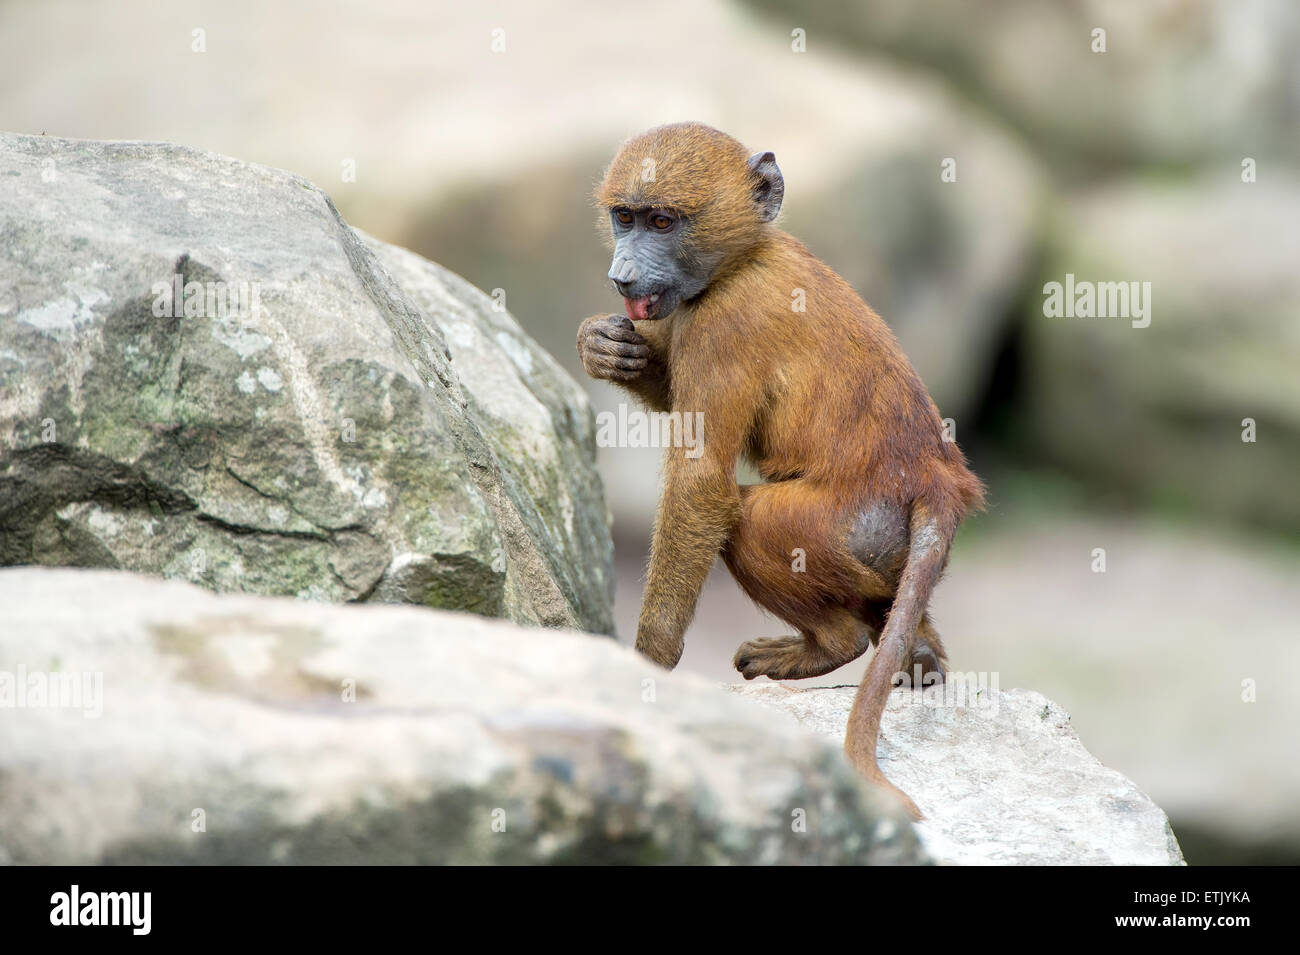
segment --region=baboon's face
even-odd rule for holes
[[[654,320],[669,315],[683,302],[699,296],[707,287],[716,264],[710,264],[691,254],[687,239],[690,230],[688,218],[667,209],[616,206],[610,210],[610,220],[615,242],[613,258],[608,275],[625,301],[626,314],[634,321]]]
[[[755,153],[746,159],[743,145],[719,132],[695,123],[662,127],[627,142],[616,155],[595,197],[608,214],[614,249],[608,276],[624,299],[627,316],[634,321],[662,319],[704,295],[717,274],[730,263],[743,263],[765,236],[764,225],[777,217],[785,188],[772,152]]]

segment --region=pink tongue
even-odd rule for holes
[[[646,297],[635,299],[625,299],[625,307],[627,316],[633,320],[643,320],[649,318],[650,297]]]

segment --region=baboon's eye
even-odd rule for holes
[[[619,223],[626,225],[630,225],[634,221],[634,217],[630,210],[624,208],[620,208],[613,211]]]
[[[649,223],[655,230],[665,231],[671,228],[676,223],[672,216],[662,213],[655,213],[649,217]]]

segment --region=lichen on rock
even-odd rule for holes
[[[0,563],[119,568],[187,580],[210,588],[331,601],[400,601],[506,617],[526,623],[612,633],[612,549],[589,408],[583,392],[495,301],[440,267],[353,231],[321,190],[288,173],[169,144],[89,142],[0,134],[0,272],[7,287],[0,296]]]

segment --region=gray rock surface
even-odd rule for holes
[[[110,571],[19,568],[0,570],[0,780],[0,863],[896,863],[926,861],[911,827],[861,785],[837,748],[785,718],[727,694],[702,678],[664,672],[611,641],[571,632],[527,630],[505,621],[413,607],[336,605],[241,595],[216,595],[186,583]],[[99,674],[103,693],[61,698],[67,706],[36,705],[32,684]],[[20,675],[30,694],[19,707],[12,680]]]
[[[119,568],[187,579],[214,589],[347,601],[409,602],[508,617],[520,622],[612,633],[612,550],[588,403],[578,385],[489,298],[442,268],[353,232],[318,188],[291,174],[179,146],[79,141],[0,133],[0,563]]]
[[[895,690],[884,715],[877,758],[886,776],[911,796],[927,818],[916,827],[927,849],[939,861],[960,864],[1071,865],[1181,865],[1184,859],[1164,812],[1122,774],[1106,768],[1082,746],[1064,709],[1034,691],[989,689],[926,704],[923,692]],[[841,743],[856,687],[796,688],[766,682],[730,686],[740,696],[791,713],[804,725]]]

